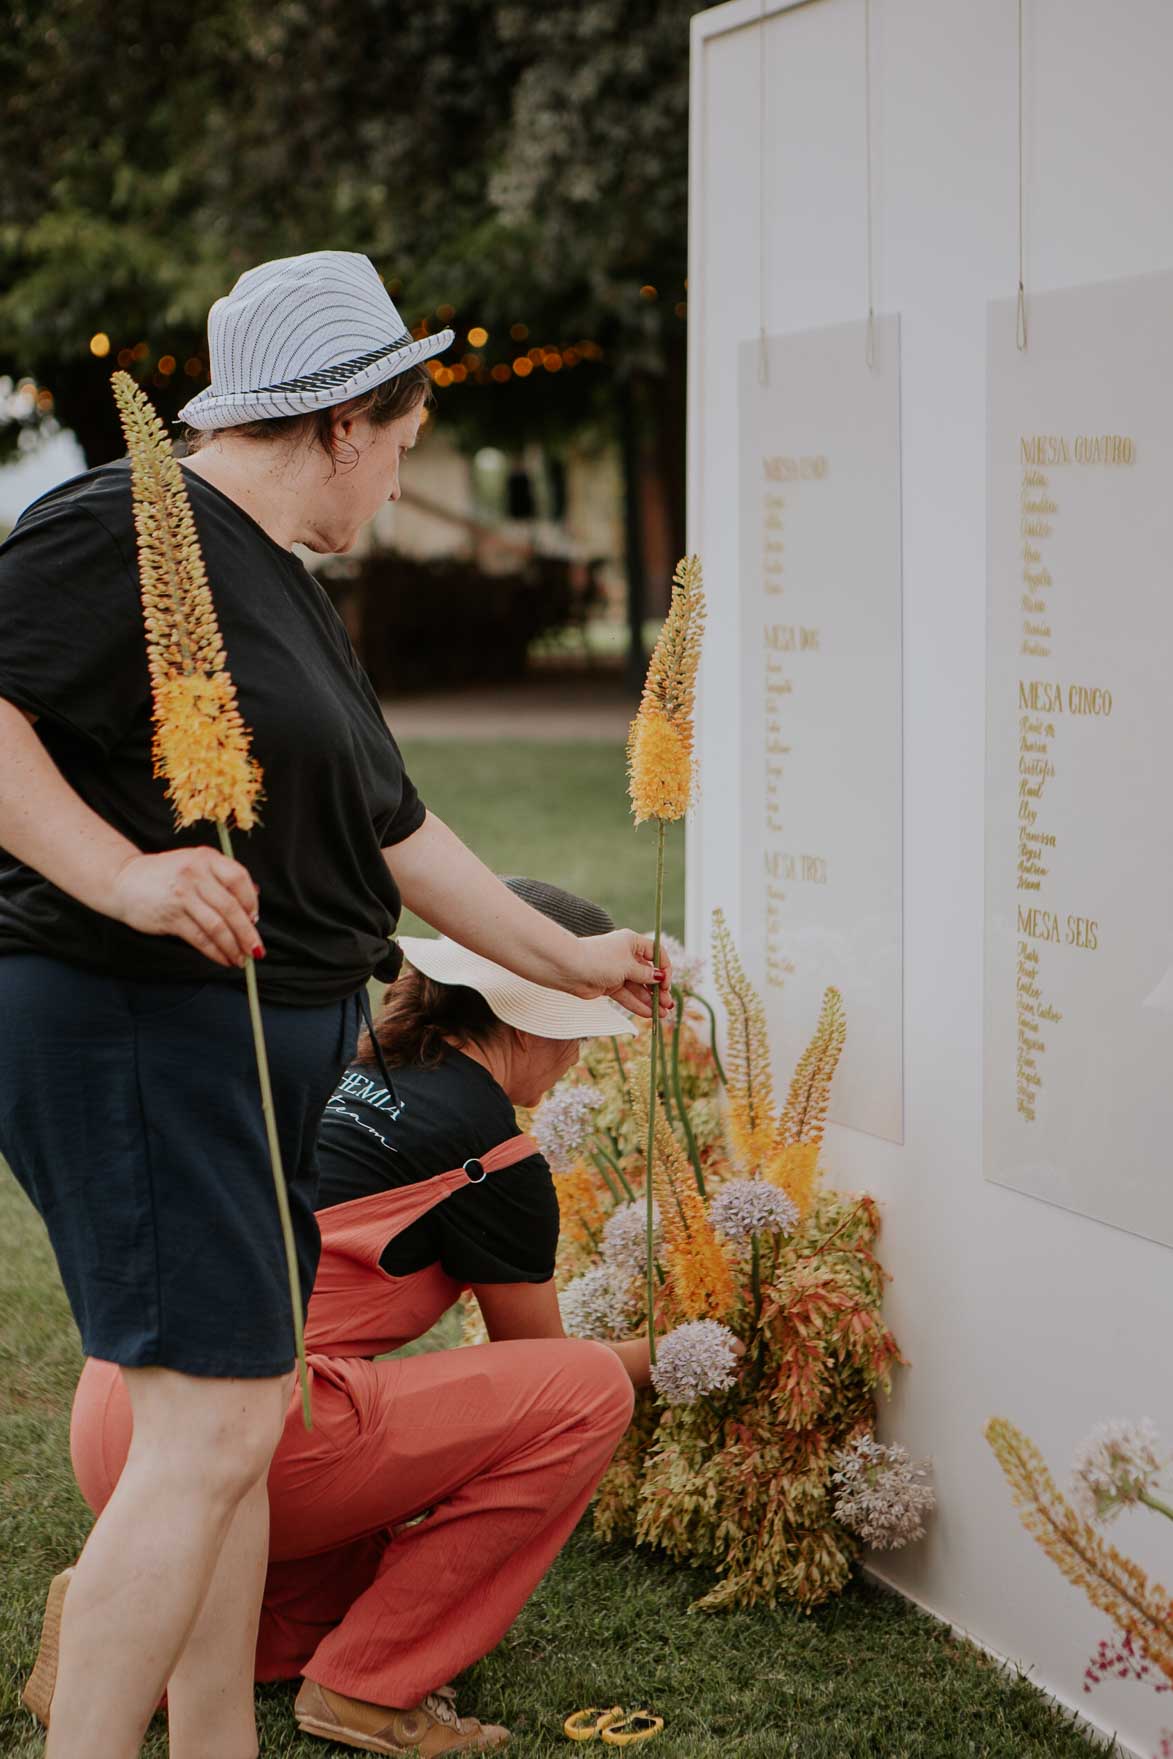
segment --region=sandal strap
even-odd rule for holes
[[[575,1712],[565,1719],[563,1727],[567,1737],[578,1742],[593,1740],[604,1730],[623,1718],[623,1707],[615,1705],[608,1710],[594,1705]]]
[[[646,1710],[634,1710],[602,1731],[602,1740],[607,1744],[624,1746],[651,1740],[663,1730],[664,1719]]]

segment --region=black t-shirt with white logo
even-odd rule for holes
[[[438,1066],[411,1065],[390,1070],[396,1098],[392,1100],[375,1063],[352,1064],[325,1110],[318,1137],[319,1210],[426,1179],[461,1165],[518,1134],[517,1120],[507,1095],[485,1067],[453,1049]],[[449,1276],[466,1283],[545,1282],[552,1278],[559,1231],[558,1203],[549,1166],[542,1154],[536,1154],[453,1193],[387,1244],[379,1262],[393,1276],[406,1276],[439,1262]]]
[[[310,572],[228,497],[189,471],[186,479],[229,667],[264,778],[259,826],[234,836],[234,852],[258,884],[265,958],[257,970],[268,1001],[308,1006],[336,1001],[354,992],[385,958],[402,902],[380,851],[417,831],[426,815],[340,620]],[[30,506],[0,549],[0,696],[34,715],[44,747],[76,794],[145,853],[218,841],[210,822],[176,831],[163,779],[153,777],[151,708],[128,463],[124,460],[68,481]],[[178,938],[144,935],[81,904],[0,850],[0,953],[36,952],[131,979],[241,983],[240,971],[216,965]]]

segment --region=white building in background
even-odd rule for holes
[[[1173,449],[1173,207],[1168,200],[1173,147],[1173,22],[1167,0],[1074,5],[1062,0],[735,0],[694,17],[691,121],[689,546],[703,555],[710,605],[699,709],[700,807],[689,830],[688,942],[704,946],[712,907],[722,905],[739,938],[772,942],[755,976],[782,1020],[799,1005],[786,962],[841,954],[853,1081],[893,1087],[893,1128],[829,1127],[825,1164],[835,1185],[873,1192],[882,1206],[888,1318],[909,1361],[882,1416],[883,1434],[934,1460],[939,1509],[924,1543],[871,1560],[878,1574],[1141,1754],[1152,1755],[1173,1712],[1146,1684],[1110,1679],[1085,1696],[1083,1670],[1110,1625],[1026,1535],[982,1430],[998,1414],[1030,1434],[1062,1481],[1077,1443],[1103,1419],[1150,1417],[1173,1445],[1168,1340],[1173,1334],[1173,1261],[1167,1236],[1128,1217],[1167,1209],[1170,1134],[1157,1126],[1173,1067],[1166,980],[1173,958],[1168,842],[1169,462]],[[1099,919],[1041,957],[1073,996],[1025,1053],[1044,1067],[1037,1194],[999,1150],[1015,1120],[1015,989],[982,954],[1015,934],[1006,802],[993,784],[1020,711],[1004,654],[986,631],[1024,615],[1022,579],[1006,563],[1005,530],[1018,531],[1026,444],[1069,438],[1073,468],[1053,473],[1054,661],[1039,674],[1087,687],[1120,681],[1121,732],[1081,720],[1058,732],[1046,811],[1063,910]],[[851,1032],[852,994],[873,975],[878,944],[865,910],[833,946],[833,889],[874,869],[873,798],[853,817],[848,796],[870,766],[851,757],[882,733],[844,697],[832,739],[803,738],[819,693],[830,696],[855,664],[868,702],[877,648],[841,614],[845,591],[887,595],[902,624],[902,675],[889,688],[904,725],[886,805],[885,846],[902,856],[902,945],[891,1032],[903,1034],[903,1059],[871,1060]],[[845,325],[858,333],[833,388],[869,394],[869,291],[878,343],[899,319],[899,417],[895,438],[903,580],[876,566],[850,492],[852,447],[823,432],[812,398],[801,445],[750,445],[749,400],[773,399],[767,433],[796,421],[785,378],[786,350]],[[1155,492],[1075,470],[1079,436],[1140,436],[1165,488]],[[1079,1193],[1080,1132],[1055,1156],[1060,1126],[1094,1106],[1120,1120],[1119,1140],[1100,1172],[1095,1206]],[[1106,1537],[1167,1587],[1173,1584],[1173,1528],[1143,1509],[1123,1516]],[[1030,424],[1011,433],[1004,410],[1025,405],[1057,345],[1053,301],[1079,300],[1078,345]],[[1117,1031],[1164,1067],[1163,1083],[1125,1100],[1096,1044]],[[1112,368],[1136,322],[1136,277],[1151,277],[1164,319],[1145,318],[1148,383]],[[832,851],[806,841],[800,819],[820,785],[838,802]],[[1106,755],[1126,730],[1144,758],[1112,770]],[[1021,226],[1027,333],[1014,343]],[[776,338],[757,371],[739,371],[739,352]],[[778,791],[742,789],[748,755]],[[1145,934],[1151,969],[1139,983],[1131,948]],[[1133,799],[1139,806],[1125,838],[1110,830]],[[816,541],[829,509],[835,544]],[[798,893],[808,940],[793,934]],[[1117,858],[1105,875],[1095,838]]]

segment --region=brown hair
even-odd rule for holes
[[[389,1068],[410,1065],[434,1066],[443,1061],[454,1039],[460,1044],[471,1041],[483,1047],[506,1029],[480,993],[470,987],[438,983],[405,963],[397,980],[386,990],[374,1023],[375,1035]],[[375,1057],[369,1034],[365,1030],[360,1037],[355,1061],[373,1064]]]
[[[332,460],[335,473],[340,460],[334,443],[333,423],[340,409],[354,416],[366,414],[375,427],[385,426],[410,412],[421,403],[430,404],[433,399],[432,380],[425,367],[417,363],[358,397],[323,409],[211,429],[186,429],[184,435],[189,453],[221,437],[228,435],[263,441],[300,440],[316,444]]]

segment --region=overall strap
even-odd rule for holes
[[[459,1189],[481,1183],[488,1174],[516,1164],[541,1151],[533,1136],[520,1133],[456,1167],[412,1184],[393,1187],[318,1211],[324,1249],[375,1264],[389,1242]]]

